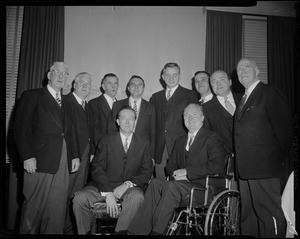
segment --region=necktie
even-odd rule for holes
[[[55,98],[57,102],[60,107],[62,106],[62,104],[59,94],[59,92],[56,92],[56,98]]]
[[[167,95],[167,102],[171,97],[171,90],[169,88]]]
[[[241,100],[239,104],[238,113],[240,113],[244,105],[247,98],[247,96],[248,92],[246,91]]]
[[[83,99],[81,103],[83,109],[85,110],[85,101]]]
[[[199,101],[199,102],[201,106],[204,102],[204,99],[202,97]]]
[[[137,108],[137,102],[138,101],[134,100],[134,105],[133,109],[135,110],[137,116],[138,111]]]
[[[128,146],[128,137],[125,138],[124,146],[124,150],[127,154]]]
[[[224,101],[227,111],[232,115],[233,115],[235,110],[234,109],[233,105],[228,101],[228,97],[225,97],[225,101]]]
[[[195,135],[191,135],[189,138],[189,140],[187,150],[189,150],[193,142],[194,136]]]

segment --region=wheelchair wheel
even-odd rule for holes
[[[205,235],[218,235],[216,236],[225,235],[239,235],[240,229],[240,222],[239,224],[240,218],[240,195],[238,191],[232,190],[225,190],[217,195],[213,200],[210,205],[208,209],[205,221],[204,229]]]

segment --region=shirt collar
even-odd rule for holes
[[[84,102],[85,100],[86,99],[82,99],[78,96],[77,95],[74,91],[73,93],[72,93],[77,101],[81,106],[83,100]]]
[[[213,94],[211,93],[208,94],[208,95],[202,98],[201,96],[201,99],[199,101],[202,99],[203,99],[203,103],[205,103],[213,98]]]
[[[132,139],[133,133],[131,135],[127,136],[125,136],[121,131],[120,133],[121,139],[123,143],[125,142],[125,138],[128,138],[128,144],[129,146]]]
[[[61,92],[60,91],[56,92],[49,84],[47,84],[47,88],[51,95],[55,98],[56,98],[56,93],[59,93],[59,97],[61,98]]]
[[[247,99],[249,96],[260,81],[261,80],[258,80],[252,84],[246,91],[247,91]]]
[[[195,139],[195,135],[196,136],[198,132],[201,128],[200,128],[197,130],[192,134],[189,132],[188,133],[188,137],[189,137],[193,136]]]
[[[139,106],[141,102],[141,99],[143,98],[135,99],[134,100],[132,96],[130,96],[129,99],[130,105],[134,105],[133,104],[135,100],[137,101],[137,106]]]
[[[178,88],[179,84],[176,85],[176,86],[170,89],[167,87],[166,88],[166,94],[167,96],[167,92],[170,90],[171,90],[170,94],[171,92],[171,97],[172,95],[176,90]]]

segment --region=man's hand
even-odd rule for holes
[[[24,161],[23,166],[24,164],[24,169],[29,173],[35,173],[37,168],[36,165],[36,158],[34,157],[29,159],[28,159]]]
[[[188,180],[187,177],[187,173],[185,168],[183,169],[179,169],[175,171],[174,171],[172,176],[173,176],[175,180]]]
[[[80,159],[79,158],[76,158],[72,159],[72,166],[71,173],[73,173],[77,171],[78,171],[80,164]]]
[[[109,191],[106,195],[107,212],[111,217],[115,217],[117,216],[119,212],[118,211],[118,207],[116,201],[116,197],[115,199],[114,193],[110,192]]]
[[[123,183],[124,184],[122,184],[114,189],[113,193],[116,198],[120,199],[125,191],[129,188]]]

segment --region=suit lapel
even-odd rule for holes
[[[56,101],[46,87],[43,88],[43,93],[41,99],[41,103],[42,103],[44,108],[49,115],[52,120],[56,123],[59,128],[63,129],[63,125],[62,124],[60,108]],[[64,104],[63,101],[62,103]]]
[[[238,114],[238,119],[240,119],[247,110],[250,110],[248,109],[252,107],[251,106],[255,101],[255,100],[261,89],[263,85],[262,84],[264,83],[259,82],[261,83],[258,83],[248,98],[241,111],[239,115]]]
[[[106,118],[110,117],[109,116],[109,114],[111,110],[111,108],[110,108],[108,103],[106,99],[103,94],[102,94],[100,98],[100,104],[101,108],[103,111]]]
[[[141,121],[144,119],[140,118],[143,116],[146,109],[146,105],[144,100],[142,99],[141,98],[140,112],[139,110],[137,121],[136,120],[135,133],[137,130],[137,128],[139,128],[141,124]]]

